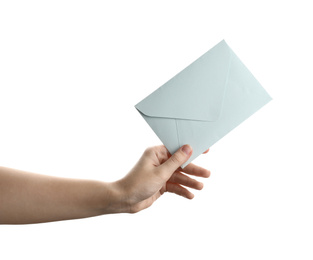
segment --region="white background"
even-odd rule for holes
[[[211,170],[212,176],[204,181],[205,188],[191,201],[169,194],[165,195],[150,208],[137,214],[110,215],[87,219],[26,226],[0,226],[0,259],[252,259],[313,259],[313,227],[312,220],[313,178],[312,153],[313,141],[312,106],[313,8],[308,1],[85,1],[0,1],[0,165],[49,175],[110,181],[123,177],[137,161],[146,147],[161,143],[134,108],[135,104],[145,97],[221,40],[226,41],[270,94],[273,100],[212,147],[209,153],[198,158],[193,162]]]

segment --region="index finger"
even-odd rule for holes
[[[181,171],[187,174],[196,176],[201,177],[208,178],[210,175],[210,171],[206,169],[191,163],[190,163],[183,169],[180,168],[180,172]]]

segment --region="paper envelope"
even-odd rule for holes
[[[183,144],[190,144],[193,149],[193,153],[191,157],[182,167],[184,167],[259,109],[271,100],[270,96],[230,48],[223,40],[167,82],[144,99],[135,106],[140,113],[166,147],[171,154],[178,150]]]

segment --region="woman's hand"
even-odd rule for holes
[[[165,192],[171,192],[184,197],[191,200],[194,196],[186,187],[198,190],[203,189],[203,183],[189,177],[188,175],[192,175],[206,178],[210,176],[210,172],[207,170],[193,164],[190,164],[183,169],[179,167],[188,160],[192,153],[192,148],[188,145],[184,145],[175,153],[171,156],[165,147],[166,146],[159,146],[148,148],[135,166],[124,178],[116,182],[115,184],[118,190],[120,190],[120,209],[130,213],[134,213],[149,207]]]

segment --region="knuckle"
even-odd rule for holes
[[[152,154],[154,150],[153,147],[149,147],[145,149],[147,150],[144,151],[144,155],[148,155],[148,156]]]

